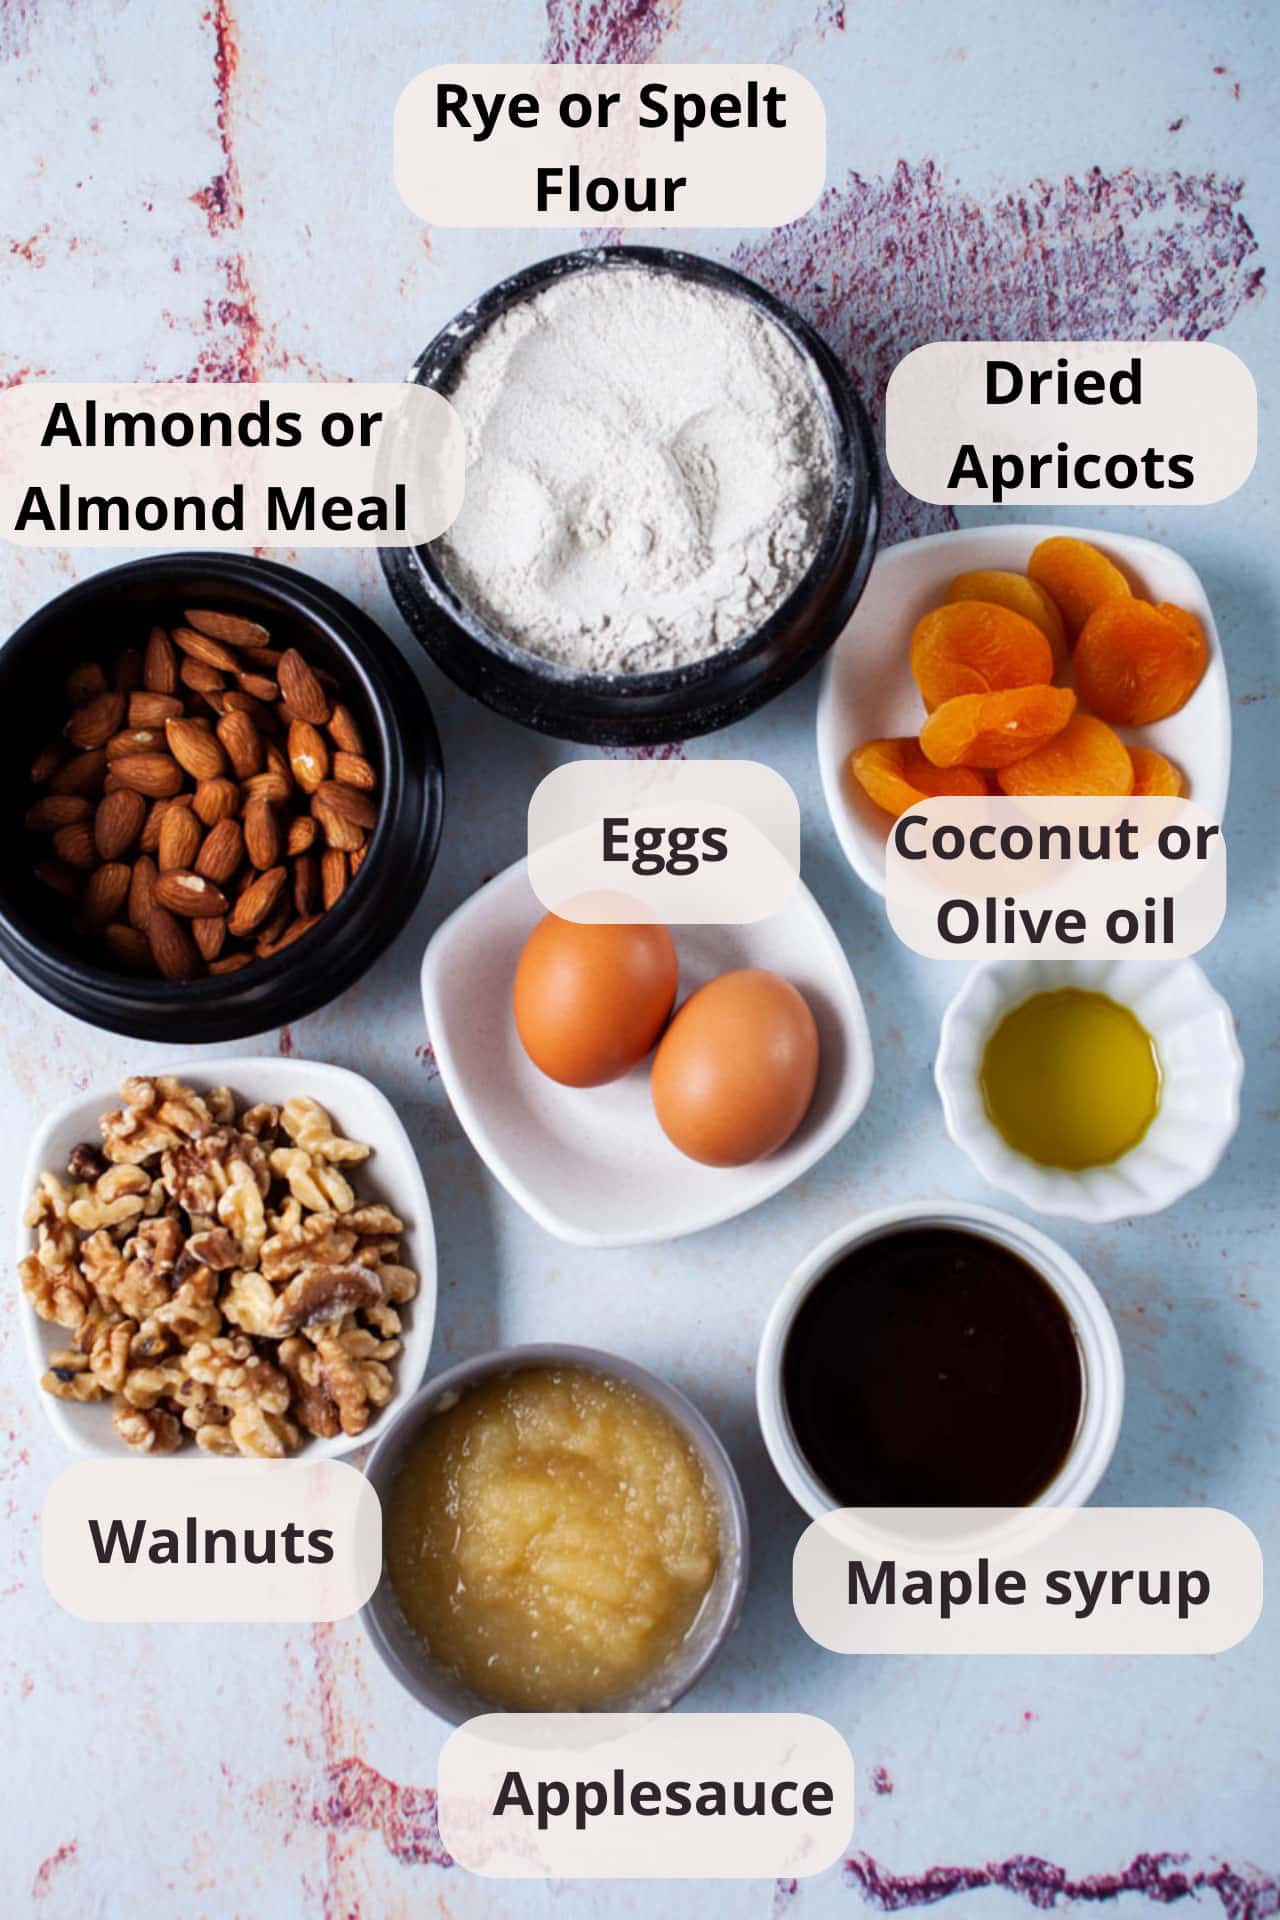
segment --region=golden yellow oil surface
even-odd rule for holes
[[[1159,1109],[1161,1077],[1159,1058],[1151,1036],[1131,1010],[1100,992],[1066,989],[1035,994],[1009,1012],[991,1034],[982,1060],[981,1081],[987,1112],[1011,1148],[1044,1165],[1075,1171],[1116,1161],[1142,1139]]]
[[[390,1491],[385,1518],[386,1566],[405,1616],[440,1661],[485,1698],[512,1709],[582,1710],[623,1696],[665,1662],[688,1634],[718,1569],[720,1529],[719,1505],[694,1449],[662,1407],[628,1383],[573,1367],[531,1369],[485,1381],[427,1424]]]

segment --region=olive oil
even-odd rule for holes
[[[1035,994],[1008,1013],[989,1038],[982,1061],[981,1085],[989,1116],[1010,1147],[1041,1164],[1068,1170],[1080,1170],[1114,1162],[1139,1143],[1157,1113],[1162,1073],[1154,1042],[1135,1014],[1103,993],[1072,988]]]

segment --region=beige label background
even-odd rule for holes
[[[840,1510],[809,1526],[797,1546],[793,1563],[793,1597],[799,1625],[820,1645],[845,1654],[1206,1654],[1227,1650],[1248,1636],[1262,1613],[1264,1559],[1252,1530],[1232,1514],[1213,1508],[1087,1508]],[[1045,1575],[1054,1570],[1085,1573],[1146,1568],[1152,1577],[1168,1568],[1175,1598],[1171,1606],[1142,1605],[1130,1580],[1116,1603],[1105,1597],[1088,1618],[1074,1618],[1080,1597],[1073,1578],[1073,1602],[1047,1605]],[[943,1619],[935,1576],[943,1566],[968,1572],[975,1582],[983,1553],[992,1569],[1017,1568],[1027,1579],[1023,1604],[964,1604]],[[871,1581],[884,1560],[895,1560],[898,1603],[848,1604],[850,1558],[860,1558]],[[1201,1570],[1210,1577],[1210,1597],[1178,1618],[1177,1570]],[[929,1568],[935,1575],[934,1604],[906,1605],[901,1598],[901,1582],[912,1568]]]
[[[1200,840],[1216,824],[1206,810],[1189,800],[1165,798],[932,798],[908,810],[926,824],[904,828],[913,849],[929,846],[935,828],[953,826],[969,838],[975,829],[990,827],[985,845],[998,844],[999,834],[1009,828],[1029,828],[1038,850],[1041,826],[1061,825],[1069,830],[1072,858],[981,858],[966,851],[958,858],[909,859],[899,849],[894,828],[886,845],[886,905],[891,926],[904,943],[929,958],[959,959],[1000,957],[1091,960],[1121,957],[1172,959],[1190,956],[1209,944],[1222,924],[1226,906],[1226,850],[1222,832]],[[939,909],[951,899],[983,902],[990,895],[1002,903],[1009,896],[1035,916],[1074,907],[1086,915],[1085,937],[1077,943],[1050,933],[1034,947],[1023,937],[1015,945],[988,943],[981,928],[973,940],[962,944],[944,940],[938,926]],[[1106,938],[1107,914],[1118,908],[1143,913],[1145,899],[1173,896],[1173,944],[1148,945],[1142,938],[1120,945]],[[1084,860],[1075,852],[1082,827],[1096,846],[1101,826],[1132,820],[1137,859]],[[1163,829],[1186,829],[1192,849],[1204,843],[1208,857],[1162,858],[1158,836]]]
[[[1004,489],[1001,504],[1120,504],[1201,505],[1225,499],[1248,479],[1257,451],[1257,393],[1249,368],[1230,350],[1211,342],[1047,342],[934,342],[913,351],[894,370],[886,392],[886,455],[896,480],[918,498],[939,505],[991,505],[992,494],[967,479],[954,488],[947,485],[961,446],[972,443],[988,475],[993,454],[1053,453],[1062,439],[1072,455],[1100,453],[1103,463],[1089,472],[1100,486],[1056,485],[1048,468],[1045,483]],[[1032,370],[1056,370],[1057,359],[1065,357],[1071,374],[1093,367],[1106,376],[1129,365],[1135,353],[1142,361],[1142,404],[1030,402],[1025,394],[1013,403],[987,405],[985,365],[994,356]],[[1186,488],[1107,485],[1103,471],[1107,455],[1124,452],[1140,458],[1149,445],[1167,456],[1177,453],[1192,455],[1194,484]]]
[[[308,1622],[341,1620],[358,1610],[372,1594],[381,1572],[381,1508],[373,1488],[357,1469],[336,1460],[274,1462],[138,1458],[82,1461],[62,1472],[45,1497],[42,1528],[43,1571],[47,1586],[60,1606],[84,1620],[119,1622]],[[247,1565],[238,1546],[238,1564],[151,1564],[144,1548],[131,1568],[117,1554],[108,1566],[99,1564],[88,1523],[95,1519],[104,1538],[112,1520],[120,1520],[131,1535],[136,1521],[176,1531],[185,1544],[187,1516],[195,1516],[200,1529],[226,1528],[240,1541],[250,1528],[259,1544],[273,1527],[279,1537],[290,1521],[306,1532],[319,1528],[331,1529],[333,1558],[327,1565]]]
[[[844,1739],[826,1722],[807,1714],[677,1713],[666,1714],[492,1714],[464,1723],[445,1743],[438,1766],[438,1813],[441,1839],[457,1863],[486,1876],[536,1878],[567,1876],[634,1879],[804,1876],[821,1872],[841,1858],[853,1834],[854,1762]],[[577,1830],[573,1808],[543,1829],[516,1809],[493,1815],[507,1773],[517,1769],[532,1800],[539,1780],[576,1782],[610,1782],[619,1767],[629,1781],[725,1782],[824,1781],[833,1791],[830,1813],[749,1816],[602,1814]]]
[[[395,179],[400,194],[419,218],[445,227],[771,227],[800,217],[820,195],[825,181],[826,119],[822,101],[810,81],[782,66],[705,64],[574,66],[465,64],[431,69],[416,76],[400,95],[395,114]],[[666,83],[668,107],[677,91],[744,94],[752,81],[784,90],[784,128],[733,129],[702,125],[677,142],[670,127],[642,130],[637,124],[642,86]],[[671,212],[629,213],[623,205],[597,213],[584,202],[572,213],[564,197],[538,212],[535,179],[543,166],[567,168],[580,165],[584,181],[593,176],[687,177]],[[453,124],[436,128],[436,86],[449,81],[492,94],[534,93],[541,105],[536,127],[521,130],[505,116],[484,142]],[[622,93],[606,129],[565,127],[559,116],[559,103],[570,93]]]
[[[799,802],[786,780],[773,768],[751,761],[582,760],[556,767],[535,789],[528,812],[529,880],[543,907],[573,921],[598,923],[747,924],[766,918],[786,905],[799,879],[801,836]],[[636,829],[723,828],[728,857],[685,875],[633,873],[629,864],[602,858],[602,821],[627,818],[633,848]]]
[[[462,425],[450,402],[428,389],[406,383],[38,383],[0,390],[0,534],[20,545],[74,547],[171,547],[239,549],[254,545],[287,545],[294,548],[419,544],[445,531],[462,507],[465,453]],[[230,415],[233,426],[267,401],[273,414],[298,413],[301,439],[296,447],[263,447],[73,446],[61,437],[47,448],[39,445],[54,405],[65,400],[80,428],[88,400],[96,401],[99,419],[109,411],[152,415],[216,413]],[[270,529],[267,519],[267,488],[278,485],[292,498],[301,486],[314,486],[317,498],[339,494],[358,502],[369,494],[389,501],[398,482],[406,487],[407,525],[405,531]],[[65,482],[75,495],[124,496],[131,506],[128,531],[64,531],[31,524],[19,533],[15,525],[29,486],[42,486],[55,513],[59,486]],[[146,497],[200,496],[208,504],[240,482],[244,489],[243,525],[231,530],[162,527],[149,532],[134,525],[133,504]],[[340,412],[355,417],[356,433],[348,447],[328,446],[321,431],[324,418]],[[360,414],[381,414],[365,446],[359,445]]]

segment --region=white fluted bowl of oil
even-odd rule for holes
[[[944,1015],[934,1073],[950,1136],[989,1182],[1041,1213],[1098,1222],[1161,1211],[1212,1176],[1237,1126],[1243,1062],[1230,1009],[1193,960],[995,963],[970,974]]]

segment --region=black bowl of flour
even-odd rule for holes
[[[701,621],[695,592],[682,628],[682,603],[661,575],[661,539],[650,602],[642,543],[649,537],[646,496],[627,464],[617,518],[598,539],[592,516],[607,516],[609,464],[617,465],[619,444],[588,411],[594,376],[599,391],[599,354],[542,358],[558,391],[558,407],[535,392],[536,418],[553,469],[567,434],[599,435],[599,487],[566,545],[562,524],[546,524],[540,483],[518,473],[510,496],[486,481],[483,506],[494,585],[451,551],[462,525],[428,546],[382,550],[381,560],[398,607],[431,658],[463,689],[506,717],[551,736],[599,745],[647,745],[709,733],[743,718],[788,688],[813,666],[841,631],[861,594],[873,558],[879,515],[878,470],[870,424],[849,380],[826,344],[799,316],[753,282],[711,260],[666,249],[604,246],[541,261],[491,288],[440,332],[417,361],[412,378],[453,398],[465,378],[479,380],[473,352],[482,342],[492,353],[509,315],[575,276],[631,274],[642,271],[714,294],[719,315],[730,314],[723,300],[748,303],[741,324],[764,353],[766,372],[792,410],[779,416],[779,445],[790,422],[823,423],[809,495],[789,502],[777,536],[754,534],[751,552],[765,587],[747,575],[716,626]],[[707,410],[723,470],[717,477],[695,425],[693,443],[674,505],[703,499],[700,471],[707,469],[717,490],[708,538],[711,562],[732,581],[737,555],[721,533],[741,496],[770,464],[767,434],[760,459],[733,459],[733,421],[726,408]],[[543,576],[562,562],[569,583],[585,580],[597,630],[567,641],[535,631]],[[676,331],[647,371],[655,398],[686,377],[694,342]],[[674,628],[659,645],[622,648],[620,633],[647,632],[651,618]],[[751,370],[726,357],[725,386],[732,391]],[[808,486],[802,460],[790,460],[792,486]],[[619,547],[624,551],[614,596],[608,570]],[[645,666],[647,650],[667,656],[656,671]],[[641,387],[632,364],[629,381],[631,408]],[[662,485],[662,450],[654,458],[656,486]],[[615,288],[587,289],[608,304]],[[628,655],[621,667],[609,649]]]

